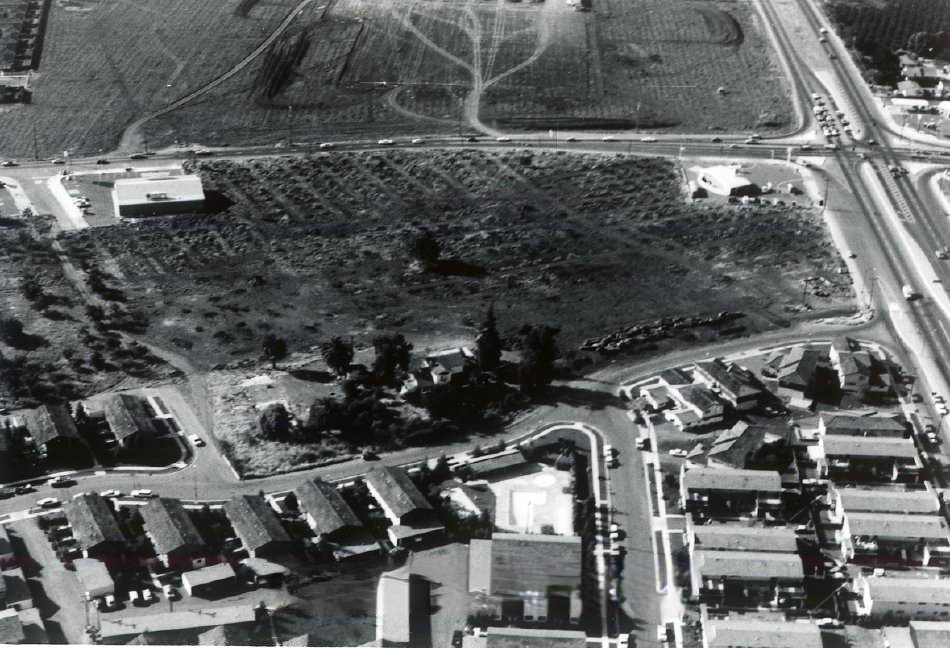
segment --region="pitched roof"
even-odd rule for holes
[[[191,588],[202,585],[214,583],[235,578],[236,574],[232,566],[228,562],[217,563],[217,564],[186,572],[182,574],[182,578],[187,580]]]
[[[771,553],[767,552],[713,550],[698,550],[694,554],[695,571],[705,577],[717,577],[722,576],[740,578],[767,579],[771,578],[794,579],[804,578],[804,573],[800,557],[796,553],[782,552]]]
[[[851,487],[837,487],[837,493],[846,512],[864,511],[873,512],[887,512],[911,514],[937,513],[940,509],[939,502],[935,493],[929,489],[909,490],[896,490],[881,488]]]
[[[907,430],[904,423],[892,417],[862,416],[822,414],[821,418],[827,434],[859,435],[864,432],[881,431],[885,432],[890,431],[902,434]]]
[[[365,479],[378,493],[395,515],[401,518],[411,512],[422,509],[431,510],[431,505],[403,470],[387,466],[376,466],[366,474]]]
[[[586,648],[586,636],[584,632],[577,630],[537,629],[506,627],[488,627],[485,634],[486,641],[485,648]]]
[[[22,623],[16,609],[10,608],[0,610],[0,645],[10,645],[23,643],[25,639],[25,635]]]
[[[950,530],[945,519],[939,515],[906,515],[898,513],[863,512],[851,512],[846,515],[849,528],[852,536],[887,537],[894,537],[912,539],[921,538],[950,540]]]
[[[115,394],[108,398],[103,407],[106,419],[110,429],[117,439],[121,440],[139,432],[157,436],[157,431],[152,420],[151,414],[146,407],[144,399],[127,394]]]
[[[250,636],[248,632],[242,628],[232,625],[226,626],[217,626],[198,635],[198,645],[213,646],[242,646],[250,644]]]
[[[466,353],[467,349],[461,347],[429,354],[425,359],[432,365],[436,364],[440,365],[452,373],[457,373],[463,371],[469,363],[473,361],[473,356]]]
[[[728,618],[719,620],[706,620],[703,625],[705,634],[709,648],[732,648],[739,646],[746,648],[822,648],[821,630],[817,626],[811,623],[779,622],[770,620],[737,620]]]
[[[575,536],[552,536],[546,535],[493,533],[491,541],[491,594],[517,593],[523,591],[545,592],[552,588],[559,588],[571,591],[580,587],[582,551],[580,538]]]
[[[782,490],[780,474],[776,471],[721,468],[695,467],[686,471],[684,478],[684,485],[687,490],[698,489],[767,492],[778,492]]]
[[[58,403],[44,405],[25,414],[27,421],[27,426],[36,443],[42,445],[59,438],[79,439],[79,434],[68,408],[66,404]]]
[[[872,601],[891,602],[922,602],[950,604],[950,579],[923,577],[895,577],[887,576],[875,577],[866,578],[871,594]]]
[[[156,553],[160,555],[174,552],[184,547],[196,547],[201,546],[205,543],[179,500],[168,498],[154,498],[139,509],[145,523],[145,527],[152,540]]]
[[[237,495],[224,504],[224,509],[237,535],[242,541],[243,546],[250,551],[255,551],[273,542],[280,543],[290,543],[290,538],[274,511],[262,495]]]
[[[527,463],[524,456],[519,449],[513,449],[503,453],[481,458],[477,458],[468,463],[467,466],[475,476],[481,476],[523,465]]]
[[[764,551],[793,552],[797,551],[797,544],[796,535],[793,530],[787,527],[766,527],[762,526],[752,527],[737,524],[719,523],[694,526],[694,536],[699,549],[716,549],[740,551]]]
[[[913,638],[915,648],[945,648],[950,645],[950,622],[942,621],[921,621],[911,620],[909,624],[911,637]]]
[[[744,421],[739,421],[731,428],[720,433],[715,439],[707,451],[707,457],[732,466],[736,468],[744,468],[749,458],[761,447],[772,440],[778,435],[783,439],[787,434],[787,429],[775,427],[758,425],[752,425]]]
[[[288,646],[301,648],[305,648],[311,645],[316,639],[312,640],[310,633],[305,633],[280,642],[282,646]]]
[[[310,515],[314,521],[317,533],[330,534],[346,527],[357,527],[361,525],[360,521],[335,487],[321,479],[306,480],[294,491],[301,509]]]
[[[721,358],[717,358],[711,361],[697,363],[696,367],[711,380],[719,385],[722,390],[732,394],[738,399],[758,394],[762,391],[752,373],[733,363],[727,363]]]
[[[116,520],[111,507],[109,503],[97,493],[81,493],[63,503],[63,510],[81,549],[90,550],[102,543],[109,542],[124,544],[125,538]]]
[[[826,353],[820,350],[803,347],[794,347],[779,362],[777,374],[780,383],[806,387],[812,378],[818,366],[825,361]]]
[[[692,377],[685,369],[679,368],[674,368],[672,369],[666,369],[659,374],[659,377],[668,384],[673,386],[690,384],[693,382]]]
[[[823,436],[821,441],[826,456],[876,457],[917,458],[917,451],[913,440],[905,438],[875,437],[856,437],[840,435]]]

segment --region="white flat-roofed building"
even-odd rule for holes
[[[854,578],[851,585],[854,598],[849,601],[849,607],[853,614],[881,619],[886,616],[894,620],[945,620],[950,618],[950,578],[935,578],[929,574],[916,577],[869,576],[859,575]]]
[[[740,169],[736,166],[718,165],[698,169],[697,181],[700,186],[713,193],[726,196],[758,195],[758,188],[750,180],[739,173]]]
[[[823,644],[819,627],[812,623],[802,623],[756,619],[703,619],[703,648],[729,648],[742,647],[765,648],[821,648]]]
[[[116,215],[120,217],[143,217],[192,212],[202,210],[205,203],[205,197],[200,177],[196,175],[166,175],[115,180],[112,198]]]

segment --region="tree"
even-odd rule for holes
[[[299,504],[298,499],[294,492],[290,491],[285,497],[283,501],[283,504],[286,509],[293,511],[297,511],[299,508]]]
[[[438,262],[441,252],[441,247],[437,239],[427,230],[413,240],[412,251],[413,256],[421,262],[426,269],[433,267]]]
[[[519,378],[522,391],[529,394],[535,393],[541,388],[549,384],[554,378],[554,364],[558,357],[558,351],[556,337],[560,330],[546,325],[536,326],[528,325],[522,329],[522,344],[523,352],[522,359],[519,369]]]
[[[14,317],[7,317],[0,319],[0,338],[6,343],[11,346],[18,346],[24,334],[24,328],[21,321]]]
[[[271,403],[261,414],[259,420],[260,429],[266,439],[273,440],[285,438],[289,435],[290,429],[290,415],[282,403]]]
[[[336,400],[330,397],[324,397],[313,402],[309,409],[307,426],[310,430],[317,431],[326,431],[334,429],[340,429],[344,422],[344,406]]]
[[[493,304],[489,306],[479,334],[476,339],[478,364],[481,371],[490,372],[495,371],[499,366],[502,350],[500,337],[497,330]]]
[[[325,343],[321,346],[322,357],[326,364],[331,369],[339,376],[345,375],[351,364],[354,356],[354,351],[352,341],[339,337],[334,337],[329,342]]]
[[[288,352],[287,344],[285,339],[278,337],[273,334],[268,334],[264,341],[263,346],[264,354],[272,363],[272,367],[276,369],[277,362],[287,356]]]
[[[386,383],[392,383],[397,368],[408,370],[411,358],[412,344],[407,341],[401,333],[377,336],[373,341],[375,355],[373,371],[380,380]]]

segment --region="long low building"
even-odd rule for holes
[[[935,578],[929,575],[920,574],[919,577],[868,576],[860,575],[854,578],[851,584],[851,589],[855,596],[848,602],[853,614],[879,619],[887,617],[896,620],[945,620],[950,614],[950,578]]]
[[[703,621],[703,648],[822,648],[823,644],[820,629],[814,623],[799,623],[784,621],[762,620],[729,619],[708,619]]]
[[[800,556],[794,553],[712,550],[700,550],[693,553],[690,567],[691,593],[694,598],[725,606],[746,607],[794,607],[802,602],[804,595],[804,571]]]
[[[162,175],[156,176],[115,180],[113,198],[115,213],[118,217],[146,217],[163,215],[189,213],[204,210],[205,196],[200,178],[196,175]]]

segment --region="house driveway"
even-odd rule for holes
[[[10,524],[6,527],[18,540],[12,540],[32,594],[35,606],[40,612],[51,643],[61,643],[80,644],[89,642],[84,636],[86,621],[85,600],[75,573],[65,569],[57,558],[52,547],[35,519],[25,519]]]

